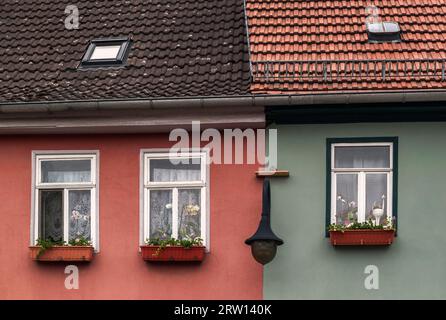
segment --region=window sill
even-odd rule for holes
[[[63,261],[76,262],[89,262],[93,259],[94,255],[94,248],[91,246],[54,246],[46,250],[39,256],[40,246],[30,246],[30,256],[32,260],[46,262],[59,262]]]
[[[343,231],[330,231],[330,241],[333,246],[388,246],[392,244],[394,240],[395,234],[395,230],[345,230]]]
[[[150,262],[200,262],[204,260],[206,247],[202,246],[198,246],[187,248],[180,246],[167,246],[161,249],[160,246],[142,245],[141,250],[143,260]]]
[[[257,170],[256,175],[258,178],[269,177],[289,177],[289,171],[287,170],[277,170],[275,171],[258,171]]]

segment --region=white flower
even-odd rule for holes
[[[197,215],[200,209],[201,208],[197,205],[187,205],[186,207],[186,211],[188,215],[193,216]]]
[[[79,211],[75,210],[73,210],[72,213],[71,217],[73,220],[77,220],[81,218],[81,215]]]

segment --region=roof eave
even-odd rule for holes
[[[446,101],[446,89],[436,90],[407,90],[385,91],[343,92],[308,93],[302,94],[295,93],[271,94],[252,94],[236,96],[222,96],[179,98],[122,99],[104,100],[84,100],[62,101],[32,102],[0,102],[0,114],[47,113],[70,111],[107,110],[146,109],[187,108],[207,108],[235,106],[240,107],[260,107],[313,105],[322,105],[327,104],[334,105],[372,103],[396,103]]]

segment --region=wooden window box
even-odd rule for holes
[[[256,171],[256,175],[258,178],[277,177],[289,177],[289,171],[287,170],[278,170],[274,171]]]

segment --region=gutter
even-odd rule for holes
[[[47,102],[0,102],[0,114],[53,113],[69,111],[76,111],[131,110],[150,110],[176,108],[202,108],[206,109],[230,107],[293,107],[297,108],[301,106],[367,104],[393,103],[430,102],[446,102],[446,90],[407,90],[403,91],[348,92],[309,94],[262,94],[231,96],[221,96],[181,98],[122,99],[102,100],[51,101]]]

